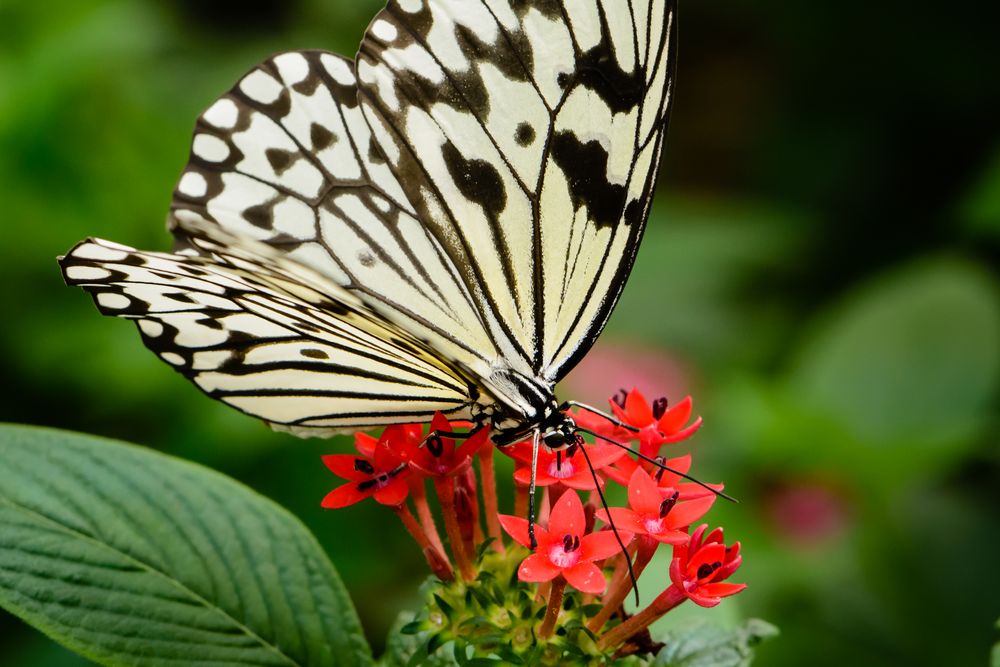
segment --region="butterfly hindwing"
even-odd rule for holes
[[[359,52],[357,66],[362,103],[375,139],[420,218],[456,262],[498,346],[528,363],[534,374],[551,382],[560,379],[590,347],[609,315],[630,271],[647,216],[665,127],[673,69],[674,3],[670,0],[575,0],[568,2],[509,2],[498,0],[391,0],[371,25]]]
[[[210,396],[298,435],[323,435],[344,429],[410,421],[428,421],[436,410],[467,417],[470,400],[467,383],[387,324],[382,324],[349,302],[311,288],[308,277],[290,276],[285,268],[271,266],[244,253],[230,253],[200,241],[199,254],[185,255],[145,252],[93,238],[77,245],[61,261],[67,282],[90,291],[102,313],[134,320],[146,345]]]

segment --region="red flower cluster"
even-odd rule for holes
[[[720,528],[706,534],[707,524],[690,533],[690,527],[709,510],[724,486],[690,481],[691,454],[664,458],[663,447],[686,440],[702,426],[700,416],[692,421],[693,405],[689,396],[671,407],[663,397],[649,403],[637,389],[609,399],[613,418],[584,409],[571,415],[582,429],[598,435],[598,443],[579,442],[556,452],[543,446],[538,453],[534,480],[540,491],[540,512],[534,527],[536,549],[519,564],[519,580],[547,585],[549,608],[538,634],[544,638],[553,632],[566,585],[588,595],[603,594],[602,607],[587,623],[589,630],[598,634],[612,616],[618,613],[633,584],[629,572],[638,578],[661,545],[670,545],[674,552],[669,569],[670,585],[647,609],[608,630],[598,641],[603,648],[613,648],[686,599],[708,608],[746,587],[724,582],[740,566],[739,542],[726,548]],[[466,436],[460,446],[450,434],[470,425],[450,422],[438,413],[426,433],[420,425],[389,426],[378,440],[359,433],[354,437],[358,455],[331,455],[323,458],[329,469],[349,482],[333,490],[323,501],[324,507],[343,507],[368,497],[394,508],[424,551],[431,568],[442,580],[455,576],[428,505],[425,482],[430,479],[439,502],[452,554],[464,581],[474,580],[476,543],[491,536],[494,550],[504,551],[501,527],[518,544],[530,548],[527,497],[531,475],[532,441],[520,442],[500,450],[515,460],[515,515],[499,515],[488,428]],[[604,507],[604,493],[609,481],[627,487],[628,507]],[[481,489],[487,530],[480,525],[478,485]],[[479,484],[472,463],[478,454]],[[408,498],[413,502],[417,517],[409,512]],[[585,503],[577,493],[590,492]]]

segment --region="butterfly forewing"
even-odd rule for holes
[[[213,234],[212,225],[232,234],[258,240],[279,250],[353,292],[388,319],[435,345],[441,355],[481,373],[498,354],[481,324],[470,295],[436,238],[418,221],[405,195],[374,144],[358,104],[352,61],[325,52],[307,51],[278,54],[253,70],[200,117],[193,141],[191,158],[175,192],[170,221],[176,235]]]
[[[424,224],[452,256],[498,347],[513,361],[527,363],[534,375],[552,382],[562,377],[592,344],[607,319],[630,270],[647,216],[667,112],[672,73],[673,4],[663,1],[618,0],[559,2],[502,2],[498,0],[393,0],[374,20],[362,44],[357,65],[362,103],[376,142]]]
[[[211,396],[282,429],[302,435],[320,435],[337,430],[388,423],[429,420],[436,410],[468,417],[468,385],[449,368],[407,340],[408,335],[377,321],[353,304],[330,297],[331,288],[316,292],[307,279],[242,253],[234,254],[200,240],[197,256],[142,252],[101,240],[89,240],[77,245],[61,262],[68,282],[90,291],[102,313],[134,319],[147,346]]]

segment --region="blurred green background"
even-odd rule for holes
[[[752,614],[779,625],[783,636],[760,649],[760,665],[985,665],[1000,612],[1000,471],[998,397],[1000,378],[1000,90],[999,5],[961,0],[946,5],[895,1],[863,4],[734,0],[726,3],[685,2],[681,8],[680,69],[674,113],[658,197],[631,282],[600,345],[567,382],[562,394],[601,402],[621,385],[638,384],[649,396],[692,394],[706,425],[694,440],[696,474],[726,483],[742,504],[716,507],[710,518],[744,543],[746,592],[705,615],[724,623]],[[391,514],[371,505],[324,513],[318,502],[337,481],[320,465],[319,454],[347,450],[348,441],[302,441],[280,434],[207,399],[144,349],[130,325],[98,316],[84,293],[63,287],[54,258],[84,236],[96,235],[152,250],[170,246],[162,223],[196,115],[262,57],[279,50],[314,47],[352,53],[379,0],[300,0],[281,2],[110,0],[0,0],[0,339],[2,346],[0,420],[57,426],[134,441],[219,468],[279,501],[303,518],[325,544],[352,592],[376,647],[398,609],[412,605],[424,568],[419,554]],[[0,616],[0,664],[69,666],[85,664],[10,616]]]

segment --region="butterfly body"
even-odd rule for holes
[[[666,127],[675,58],[674,0],[576,0],[564,3],[503,0],[393,0],[371,23],[355,60],[320,51],[281,52],[250,71],[198,119],[187,164],[174,193],[168,225],[176,240],[174,253],[146,252],[99,239],[84,240],[60,260],[66,281],[90,291],[102,313],[134,320],[146,346],[212,397],[296,436],[320,436],[395,423],[429,422],[436,412],[491,429],[499,446],[531,436],[553,450],[573,445],[577,429],[555,398],[554,387],[585,354],[602,330],[626,282],[647,219]]]

